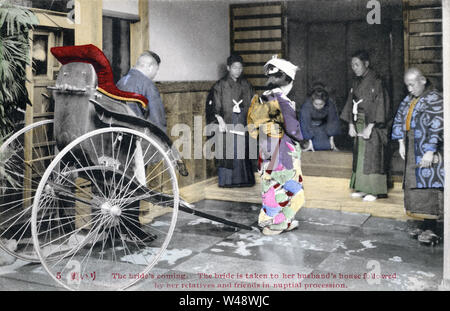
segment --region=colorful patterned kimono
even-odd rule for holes
[[[410,94],[405,98],[400,105],[393,123],[392,140],[398,140],[403,139],[405,143],[406,156],[405,154],[404,190],[405,209],[409,213],[442,216],[443,210],[443,195],[442,190],[444,186],[443,133],[443,99],[441,94],[436,90],[428,87],[418,99],[414,99]],[[424,168],[418,167],[421,161],[423,156],[428,151],[434,151],[434,160],[432,166],[428,168]],[[410,110],[411,104],[414,100],[415,104]]]
[[[278,105],[278,109],[279,115],[275,117],[281,120],[281,127],[283,131],[281,135],[271,135],[273,134],[263,135],[260,130],[259,145],[260,150],[259,160],[262,188],[262,206],[258,221],[260,227],[268,227],[272,230],[283,230],[287,229],[298,211],[304,204],[305,200],[302,182],[301,159],[301,150],[299,141],[303,139],[300,128],[300,124],[296,118],[295,107],[295,103],[285,96],[279,88],[274,90],[265,92],[261,98],[266,103],[270,102],[272,107]],[[252,125],[264,127],[252,106],[249,111],[248,119],[249,127]]]
[[[387,196],[387,177],[386,148],[388,140],[388,129],[391,121],[390,110],[390,102],[387,93],[383,87],[382,82],[370,68],[364,77],[355,79],[342,112],[340,116],[345,122],[354,124],[357,132],[361,133],[366,126],[370,123],[375,123],[370,138],[366,140],[361,137],[355,137],[353,148],[353,171],[349,186],[356,191],[377,196]]]
[[[323,108],[319,110],[314,107],[310,97],[309,97],[301,107],[299,117],[302,132],[304,140],[312,140],[314,148],[314,150],[330,150],[331,148],[329,137],[339,135],[341,131],[341,127],[338,115],[334,104],[332,101],[328,100]]]

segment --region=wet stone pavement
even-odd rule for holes
[[[415,223],[374,217],[365,214],[349,213],[322,209],[304,208],[296,215],[299,225],[298,229],[275,236],[264,236],[258,231],[236,230],[231,227],[179,211],[176,228],[168,249],[156,266],[149,273],[150,277],[135,284],[130,290],[143,291],[181,291],[228,290],[277,291],[346,290],[369,291],[386,290],[390,291],[429,290],[438,290],[442,278],[443,256],[443,244],[433,247],[424,246],[408,237],[407,230]],[[41,265],[16,260],[13,264],[0,266],[0,290],[63,290],[47,275]],[[255,204],[206,200],[196,203],[195,209],[244,224],[255,226],[260,207]]]

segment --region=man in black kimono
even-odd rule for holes
[[[356,76],[354,80],[345,105],[340,118],[349,124],[349,136],[354,138],[353,157],[353,171],[350,183],[350,187],[356,191],[352,193],[352,197],[363,197],[363,201],[373,201],[381,197],[387,197],[387,178],[386,151],[388,140],[388,129],[391,123],[390,102],[381,80],[377,76],[369,67],[369,54],[365,51],[358,51],[352,55],[352,69]]]
[[[215,141],[216,143],[216,166],[218,170],[219,184],[220,187],[234,187],[253,186],[255,182],[254,174],[251,161],[248,158],[248,134],[245,129],[247,124],[247,114],[254,92],[252,85],[245,79],[241,77],[243,70],[243,61],[240,55],[231,55],[227,60],[227,75],[216,83],[213,87],[210,98],[206,104],[207,118],[207,123],[214,123],[218,124],[219,133],[216,133]]]

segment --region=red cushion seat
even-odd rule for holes
[[[109,61],[101,50],[94,45],[89,44],[87,45],[69,46],[55,47],[51,48],[51,53],[57,58],[60,63],[65,64],[73,62],[82,62],[91,64],[95,69],[98,79],[98,86],[99,90],[119,100],[132,101],[140,102],[145,108],[148,104],[147,98],[140,94],[123,91],[117,88],[114,82],[113,75]]]

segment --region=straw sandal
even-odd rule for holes
[[[433,245],[439,244],[441,238],[430,230],[426,230],[419,235],[417,239],[421,244],[435,246]]]

